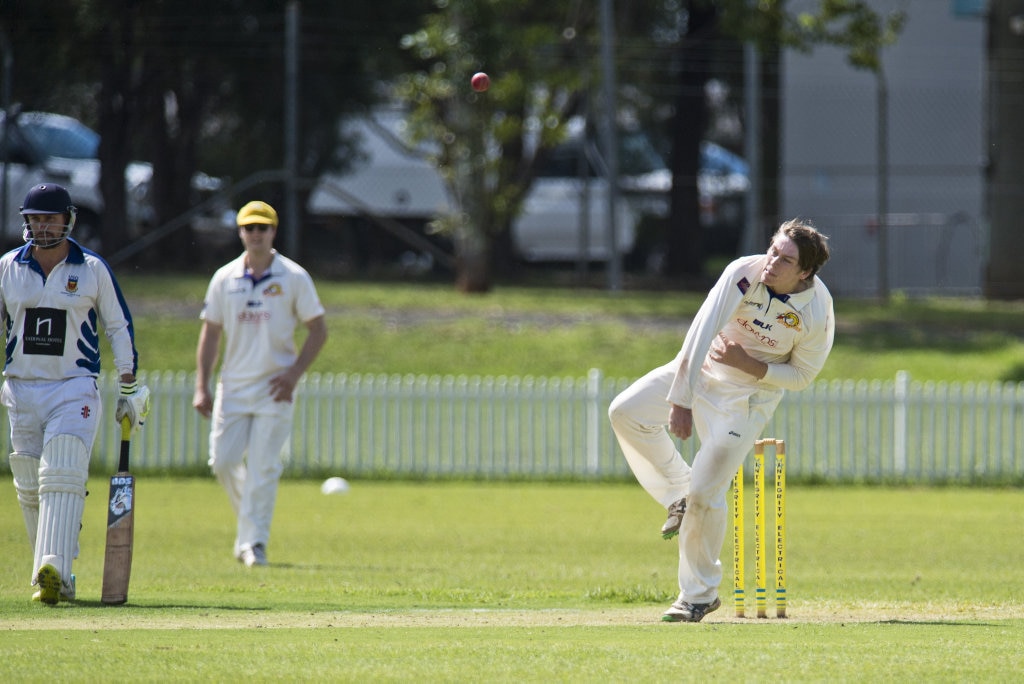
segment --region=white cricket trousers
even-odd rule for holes
[[[284,466],[282,452],[291,432],[293,420],[292,404],[286,404],[286,410],[273,414],[225,413],[215,408],[210,436],[210,465],[213,472],[226,490],[237,518],[235,556],[244,548],[259,544],[268,545],[279,482]]]
[[[728,525],[727,493],[732,479],[781,400],[781,391],[760,390],[755,387],[717,380],[705,372],[695,390],[693,406],[694,431],[700,443],[691,465],[686,463],[667,430],[670,408],[667,398],[679,363],[678,359],[646,374],[615,398],[609,407],[609,417],[623,453],[640,485],[664,508],[685,496],[687,505],[678,539],[679,555],[678,578],[680,600],[695,604],[712,602],[717,596],[723,573],[720,556]]]

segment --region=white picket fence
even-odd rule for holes
[[[286,473],[292,476],[401,477],[411,478],[566,479],[628,478],[630,474],[606,418],[608,404],[631,380],[607,378],[595,369],[583,378],[309,374],[300,385]],[[887,381],[820,381],[801,392],[788,393],[764,435],[787,440],[789,476],[809,482],[1024,483],[1024,383],[941,383],[912,381],[905,372]],[[153,393],[153,411],[145,427],[132,441],[132,463],[137,472],[206,473],[209,424],[191,408],[194,373],[163,372],[140,375]],[[93,472],[104,473],[115,470],[120,435],[112,417],[116,387],[110,374],[99,382],[108,404],[93,458]],[[686,459],[692,458],[695,441],[679,444]]]

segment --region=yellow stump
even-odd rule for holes
[[[736,617],[745,617],[745,606],[744,545],[745,541],[744,528],[744,479],[743,466],[741,465],[736,474],[733,486],[733,509],[732,513],[733,521],[733,546],[734,556],[733,560],[734,582],[734,604]]]
[[[786,618],[786,579],[785,556],[785,503],[786,481],[786,449],[784,440],[776,440],[775,493],[776,504],[775,517],[776,537],[775,541],[776,607],[777,618]]]
[[[773,447],[775,461],[774,480],[775,499],[773,552],[774,558],[776,616],[785,619],[787,606],[785,550],[786,445],[783,439],[759,439],[754,442],[753,492],[754,522],[755,604],[757,617],[766,619],[768,593],[767,558],[771,553],[768,548],[765,446]],[[732,496],[734,600],[735,616],[745,617],[745,601],[744,469],[741,464],[734,479]]]
[[[764,464],[764,445],[763,441],[756,441],[754,452],[754,511],[755,515],[754,530],[755,576],[755,600],[757,618],[767,617],[767,600],[766,533],[766,526]]]

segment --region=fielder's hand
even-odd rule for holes
[[[129,383],[120,382],[120,395],[118,399],[115,417],[119,424],[123,418],[127,417],[133,429],[141,428],[144,424],[150,409],[150,391],[146,385],[139,386],[136,380]]]

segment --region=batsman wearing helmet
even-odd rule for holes
[[[100,372],[100,326],[110,342],[121,390],[115,417],[118,422],[126,416],[134,428],[142,425],[148,412],[149,390],[136,382],[138,359],[131,316],[115,278],[104,259],[70,239],[77,213],[66,190],[57,184],[47,183],[33,187],[27,194],[22,209],[25,245],[0,256],[0,307],[6,335],[6,354],[0,400],[9,412],[12,450],[9,460],[30,543],[34,551],[31,580],[36,589],[32,598],[51,605],[63,600],[74,600],[76,591],[72,563],[78,552],[78,541],[84,507],[90,455],[102,413],[97,378]]]
[[[277,212],[266,202],[252,201],[237,213],[238,234],[246,251],[216,271],[209,284],[201,317],[203,321],[197,348],[197,373],[193,405],[202,416],[212,418],[210,441],[210,466],[225,490],[238,520],[233,555],[247,567],[268,565],[266,552],[280,476],[283,470],[282,451],[291,433],[294,412],[293,395],[297,383],[328,339],[324,311],[310,275],[301,266],[272,248],[278,225]],[[210,390],[222,336],[225,348],[215,395]],[[301,348],[296,349],[295,332],[300,323],[308,330]]]
[[[787,389],[798,390],[807,387],[823,367],[834,342],[834,315],[831,295],[816,274],[830,256],[826,238],[806,222],[794,220],[783,223],[772,238],[766,254],[741,257],[728,265],[698,311],[675,360],[644,375],[612,401],[608,414],[623,452],[637,480],[654,499],[667,508],[667,518],[660,531],[665,540],[679,535],[678,598],[661,618],[673,622],[697,622],[721,605],[718,592],[722,576],[720,554],[727,528],[726,492],[734,475],[773,414]],[[701,442],[691,465],[685,462],[668,433],[685,440],[695,431]]]

